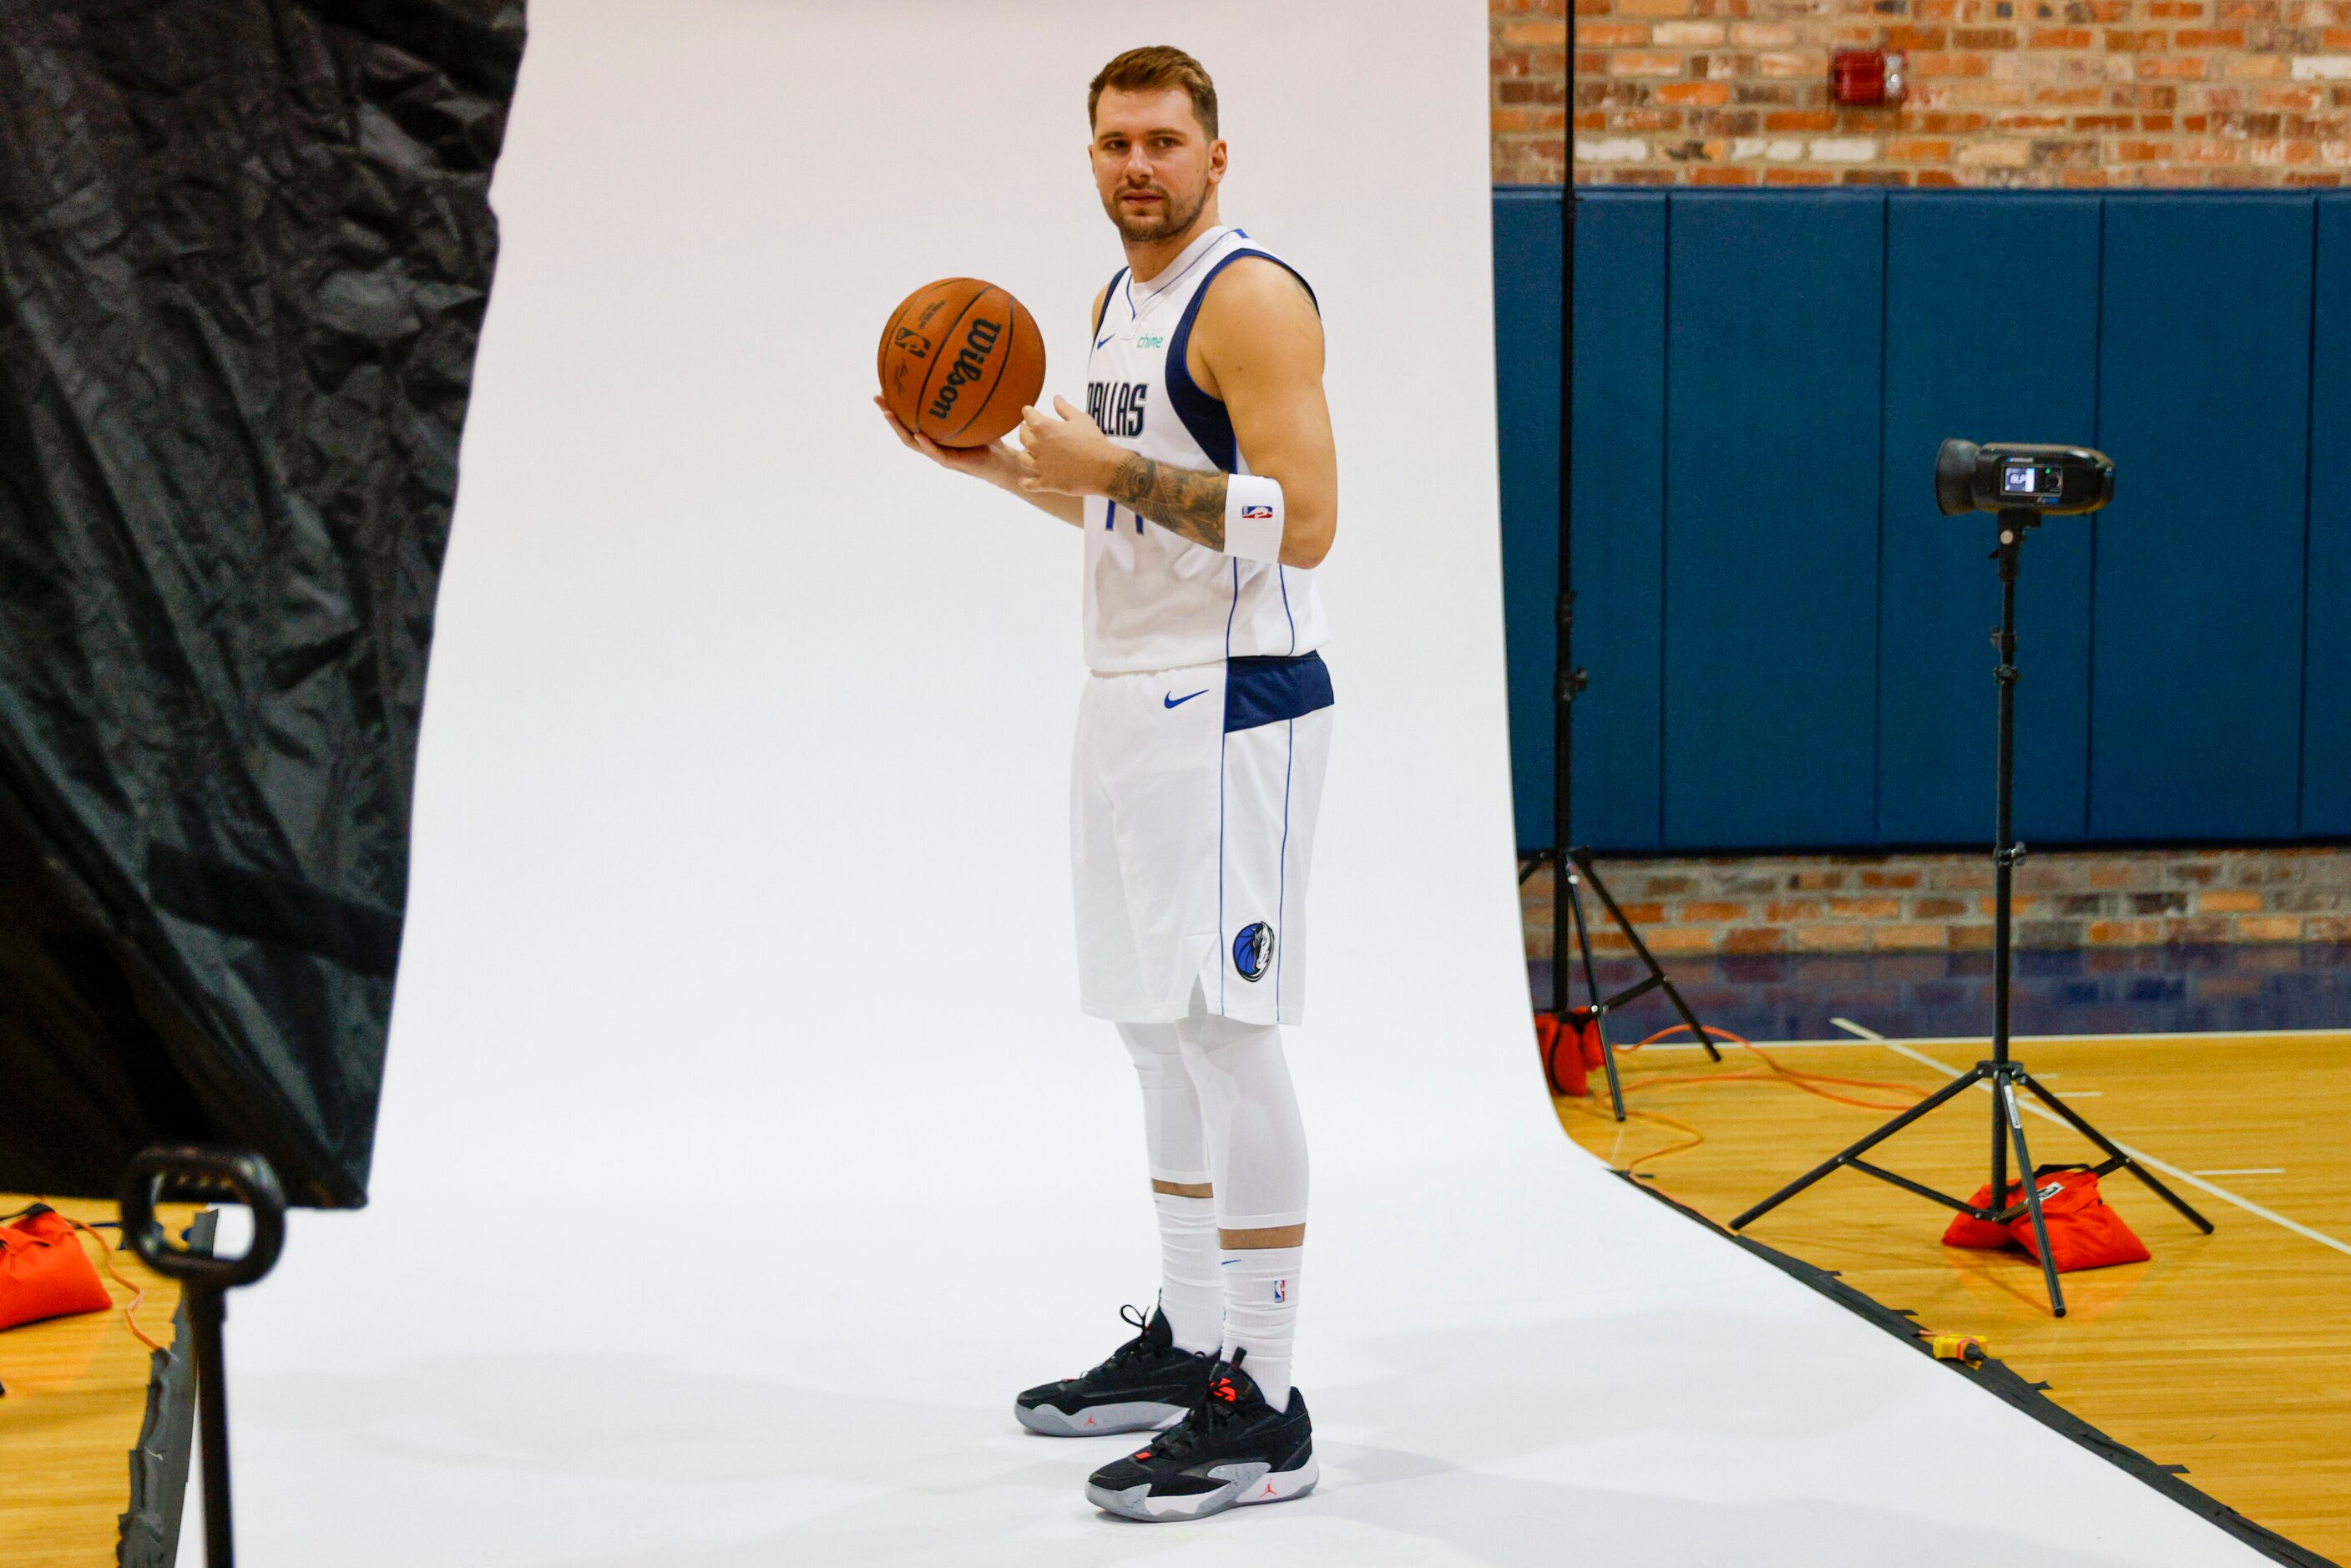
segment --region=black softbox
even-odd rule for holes
[[[523,45],[521,0],[0,0],[0,1190],[110,1197],[135,1151],[165,1141],[237,1145],[266,1155],[296,1203],[345,1207],[364,1202],[405,900],[414,758],[434,604],[457,479],[457,452],[496,246],[487,194]]]

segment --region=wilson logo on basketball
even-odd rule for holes
[[[963,386],[979,380],[1002,330],[1002,324],[975,318],[961,349],[926,413],[932,418],[944,418],[952,411]]]

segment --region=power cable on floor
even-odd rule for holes
[[[1708,1025],[1706,1032],[1715,1039],[1738,1045],[1762,1061],[1766,1071],[1658,1075],[1626,1081],[1622,1087],[1627,1096],[1645,1089],[1678,1084],[1707,1085],[1733,1082],[1777,1082],[1834,1103],[1867,1110],[1903,1111],[1929,1092],[1906,1084],[1811,1072],[1788,1066],[1740,1034]],[[1706,1140],[1702,1132],[1688,1124],[1658,1113],[1627,1108],[1627,1116],[1670,1128],[1683,1135],[1680,1141],[1629,1160],[1624,1167],[1627,1174],[1637,1174],[1641,1166],[1694,1149]],[[1837,1093],[1821,1085],[1876,1090],[1909,1095],[1909,1103],[1891,1104]],[[1621,1058],[1676,1035],[1691,1032],[1687,1024],[1677,1024],[1616,1051]],[[1564,1103],[1597,1119],[1602,1113],[1575,1100]]]

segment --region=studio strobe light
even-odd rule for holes
[[[2067,445],[1974,443],[1951,438],[1941,444],[1935,469],[1936,503],[1946,517],[1989,511],[1997,517],[1996,560],[2001,587],[2001,621],[1996,631],[1998,704],[1994,936],[1994,1021],[1991,1057],[1733,1219],[1729,1228],[1739,1230],[1840,1167],[1848,1166],[1982,1221],[2003,1226],[2028,1216],[2053,1314],[2066,1313],[2016,1092],[2020,1085],[2102,1152],[2096,1176],[2125,1168],[2207,1234],[2213,1226],[2118,1145],[2050,1092],[2009,1054],[2013,870],[2027,852],[2011,836],[2015,666],[2015,590],[2022,539],[2047,517],[2095,513],[2113,498],[2115,465],[2099,451]],[[1864,1159],[1873,1147],[1978,1083],[1988,1083],[1994,1098],[1987,1207],[1977,1207]],[[2017,1201],[2008,1203],[2008,1159],[2012,1149],[2022,1191]]]
[[[2047,516],[2085,514],[2102,509],[2114,495],[2114,465],[2105,455],[2087,448],[2034,444],[1978,444],[1956,438],[1945,440],[1938,455],[1935,481],[1938,507],[1946,517],[1978,511],[2018,510],[2026,514],[2025,528]]]

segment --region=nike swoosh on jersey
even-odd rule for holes
[[[1171,709],[1205,694],[1208,688],[1203,688],[1178,699],[1170,693],[1164,697],[1165,707]]]

